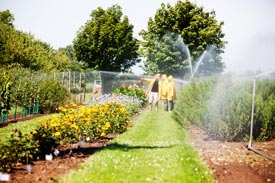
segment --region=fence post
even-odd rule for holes
[[[28,116],[30,116],[31,110],[31,105],[29,105],[28,108]]]
[[[38,116],[39,113],[39,99],[36,104],[36,112]]]
[[[25,117],[25,105],[23,105],[22,108],[22,112],[21,116],[22,118]]]
[[[69,86],[68,89],[69,87],[69,92],[71,92],[70,87],[71,79],[71,75],[69,70],[69,84],[68,82]]]
[[[81,72],[79,72],[80,76],[79,77],[79,86],[80,84],[79,89],[80,93],[79,91],[80,95],[80,103],[82,103],[82,97],[81,93],[83,92],[81,92],[82,86],[82,81]]]
[[[86,73],[84,71],[84,90],[83,88],[84,96],[84,102],[86,102]]]
[[[14,121],[16,121],[17,109],[17,103],[15,104],[14,113]]]

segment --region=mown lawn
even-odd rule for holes
[[[164,182],[175,183],[202,183],[215,182],[210,172],[202,163],[198,155],[190,145],[186,137],[184,128],[178,123],[171,118],[171,113],[160,111],[144,111],[133,128],[129,131],[121,135],[111,142],[107,147],[91,156],[85,163],[80,166],[78,170],[71,172],[59,181],[68,183],[72,182],[76,183],[80,182],[95,183],[132,183],[155,182],[160,183]]]

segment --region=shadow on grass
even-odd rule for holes
[[[110,150],[115,150],[128,151],[138,149],[154,149],[169,148],[173,147],[175,145],[163,146],[148,146],[150,145],[146,146],[133,146],[126,144],[112,143],[108,145],[104,148]]]

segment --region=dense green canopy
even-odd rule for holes
[[[66,52],[62,51],[57,51],[53,49],[50,45],[39,40],[29,33],[25,33],[21,31],[16,30],[13,25],[14,18],[12,14],[7,10],[0,12],[0,67],[7,66],[19,65],[21,67],[30,69],[34,71],[50,72],[53,71],[67,71],[73,68],[79,68],[78,64],[72,60],[67,56]]]
[[[87,21],[85,25],[80,29],[77,36],[74,41],[74,47],[75,55],[78,61],[87,63],[89,68],[92,68],[96,70],[115,71],[126,71],[132,66],[139,62],[137,50],[138,50],[138,43],[137,39],[133,38],[133,25],[130,24],[128,19],[125,15],[122,19],[122,15],[121,6],[115,5],[105,10],[100,7],[91,13],[91,19]]]
[[[153,20],[151,17],[148,22],[148,30],[141,31],[140,34],[144,40],[142,44],[141,54],[146,58],[144,70],[149,74],[156,73],[162,73],[171,74],[177,77],[183,77],[190,74],[190,67],[187,59],[188,57],[186,46],[189,48],[191,55],[191,61],[194,68],[196,63],[205,50],[211,51],[211,55],[209,54],[203,61],[203,63],[200,68],[200,73],[206,75],[222,72],[225,66],[221,61],[221,56],[226,42],[222,40],[224,36],[221,29],[223,22],[218,22],[215,18],[215,11],[207,12],[204,11],[203,7],[198,7],[194,4],[188,1],[182,2],[183,1],[178,1],[173,8],[170,4],[162,4],[160,9],[157,10]]]

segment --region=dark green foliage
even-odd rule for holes
[[[249,134],[251,121],[252,97],[252,88],[253,84],[252,79],[248,80],[237,80],[231,76],[226,75],[217,79],[207,80],[200,82],[192,82],[184,88],[179,97],[179,103],[176,109],[177,114],[176,116],[179,120],[192,123],[202,127],[207,131],[209,138],[230,141],[240,141],[246,139]],[[275,79],[270,79],[268,80],[257,80],[255,102],[253,133],[253,138],[259,140],[270,140],[275,138]]]
[[[138,53],[137,54],[138,47],[138,43],[137,39],[133,38],[133,25],[130,24],[128,19],[125,15],[122,19],[122,15],[121,6],[115,5],[105,10],[100,7],[91,13],[91,20],[88,20],[78,33],[77,37],[75,38],[73,47],[75,52],[76,59],[81,62],[85,62],[89,68],[96,70],[125,72],[132,66],[139,62]]]
[[[202,122],[204,127],[207,131],[210,138],[223,140],[236,141],[242,140],[249,132],[251,112],[252,91],[251,82],[233,82],[231,77],[221,77],[214,88],[211,98],[208,101],[208,106],[206,115]]]
[[[56,139],[53,134],[54,134],[53,128],[50,128],[48,124],[46,125],[40,125],[39,128],[38,126],[34,132],[30,132],[33,134],[33,139],[38,142],[39,146],[38,145],[39,151],[39,157],[43,159],[45,158],[45,155],[47,155],[51,153],[54,148],[58,145],[58,143]]]
[[[254,132],[254,137],[259,139],[257,140],[270,140],[274,138],[275,138],[275,79],[268,79],[264,80],[257,80],[256,85],[256,89],[255,110],[255,114],[254,121],[255,125]]]
[[[72,69],[80,69],[80,65],[76,62],[71,60],[65,51],[60,50],[56,51],[48,44],[38,39],[35,39],[35,37],[29,33],[26,33],[15,29],[13,25],[14,18],[12,14],[8,10],[0,12],[0,66],[5,66],[10,65],[17,64],[24,68],[28,68],[34,71],[41,71],[45,72],[54,71],[66,71]]]
[[[212,79],[199,82],[194,80],[190,82],[187,86],[185,86],[178,96],[178,101],[176,106],[176,110],[177,116],[180,120],[184,121],[188,121],[193,124],[200,126],[204,125],[202,123],[204,117],[205,117],[207,110],[208,101],[210,98],[213,91],[213,87],[216,83],[218,78],[214,77]]]
[[[11,108],[12,103],[11,102],[11,95],[12,79],[10,74],[4,69],[0,69],[0,115],[5,114],[9,113],[8,112]]]
[[[143,30],[140,34],[143,38],[141,54],[146,57],[144,70],[148,73],[154,73],[158,72],[163,73],[171,73],[175,76],[183,78],[189,71],[185,68],[188,68],[187,54],[182,45],[177,45],[179,37],[188,47],[191,53],[192,65],[196,65],[197,58],[206,50],[211,46],[212,54],[212,58],[206,60],[199,71],[205,75],[209,75],[222,72],[224,68],[224,63],[222,63],[220,54],[224,52],[223,50],[225,46],[226,42],[222,40],[224,37],[224,33],[222,33],[222,28],[223,22],[219,22],[216,20],[214,11],[209,12],[205,12],[203,8],[197,6],[189,1],[178,1],[174,7],[169,4],[162,4],[160,8],[156,12],[154,18],[150,18],[148,22],[148,31]]]
[[[12,167],[16,162],[21,163],[28,163],[34,160],[36,160],[39,154],[39,146],[38,141],[34,140],[33,138],[33,134],[27,135],[29,134],[22,134],[22,132],[16,129],[11,133],[11,134],[10,138],[4,143],[0,144],[0,171],[8,172],[12,171]]]

